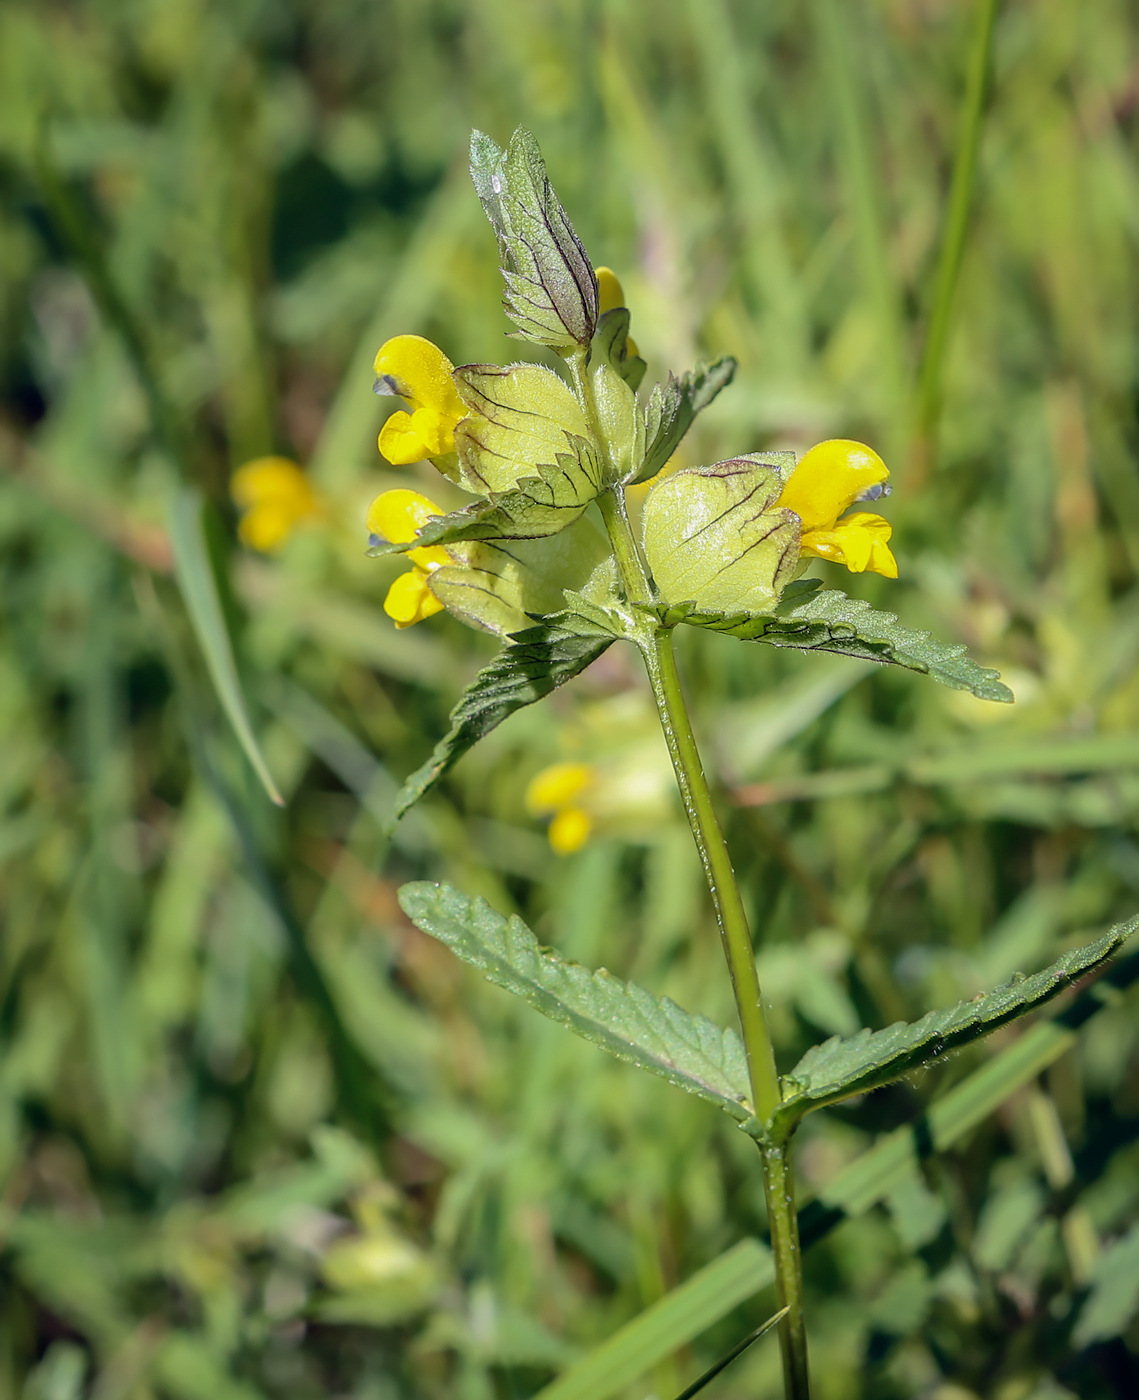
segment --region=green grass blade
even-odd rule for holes
[[[993,35],[998,0],[979,0],[974,37],[970,54],[961,125],[961,133],[954,166],[944,233],[935,276],[932,308],[918,376],[917,397],[917,426],[920,437],[928,442],[935,428],[941,401],[941,378],[955,293],[963,257],[976,177],[976,170],[991,63]]]
[[[814,0],[828,86],[834,105],[840,167],[852,207],[855,236],[867,294],[877,323],[887,409],[896,411],[905,402],[907,380],[901,300],[892,268],[884,196],[878,172],[881,161],[874,150],[855,34],[858,16],[841,0]]]
[[[193,488],[186,488],[176,494],[169,513],[169,529],[174,555],[176,577],[218,698],[241,746],[271,801],[283,807],[284,801],[271,775],[253,730],[242,691],[207,549],[202,516],[202,498]]]
[[[758,1241],[750,1238],[741,1241],[637,1317],[539,1393],[535,1400],[605,1400],[636,1380],[645,1371],[680,1348],[774,1280],[770,1251]]]
[[[775,1326],[787,1315],[789,1308],[785,1307],[768,1319],[740,1342],[726,1355],[707,1370],[678,1396],[676,1400],[691,1400],[747,1349]]]

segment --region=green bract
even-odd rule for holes
[[[542,156],[533,135],[519,127],[504,152],[484,133],[471,134],[470,169],[475,188],[498,238],[506,287],[504,306],[521,337],[563,353],[590,344],[598,319],[598,287],[592,265],[565,211],[550,186]]]
[[[691,601],[701,609],[767,612],[773,607],[782,588],[793,576],[799,557],[799,519],[792,512],[774,507],[783,485],[778,462],[743,456],[708,467],[679,471],[656,484],[646,498],[643,519],[644,550],[658,590],[667,605]]]
[[[553,614],[567,607],[566,590],[579,594],[597,580],[603,589],[612,572],[612,560],[607,541],[589,520],[580,519],[552,539],[487,541],[458,547],[468,552],[465,564],[443,567],[430,574],[430,589],[450,612],[472,626],[506,637],[532,626],[536,617]]]

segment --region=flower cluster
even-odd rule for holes
[[[481,732],[579,672],[617,637],[632,640],[648,654],[653,633],[685,623],[756,637],[778,627],[784,592],[814,557],[896,579],[890,524],[880,514],[850,508],[888,495],[888,467],[870,447],[842,438],[818,443],[800,458],[784,450],[753,452],[706,466],[675,468],[676,451],[693,420],[732,378],[734,361],[718,360],[640,392],[646,366],[630,336],[630,316],[621,282],[609,268],[594,268],[549,184],[536,143],[520,130],[505,151],[477,132],[472,141],[472,178],[499,241],[506,311],[521,336],[561,359],[556,370],[543,363],[453,365],[440,347],[418,335],[400,334],[382,344],[374,361],[375,391],[403,401],[382,425],[378,448],[394,468],[430,462],[466,503],[447,510],[408,486],[382,493],[367,517],[371,555],[405,554],[408,568],[391,582],[383,607],[399,629],[444,611],[504,639],[504,651],[468,688],[441,751],[404,789],[413,802]],[[565,855],[584,845],[597,822],[608,823],[619,785],[581,761],[547,768],[532,781],[527,798],[532,815],[548,818],[551,845]],[[639,539],[629,521],[627,490],[644,483],[648,490],[631,499],[641,515]]]

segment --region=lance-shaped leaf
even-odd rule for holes
[[[774,610],[781,588],[788,583],[799,558],[800,522],[793,512],[775,507],[784,483],[777,468],[758,457],[740,457],[708,467],[675,472],[655,484],[644,502],[643,531],[645,553],[659,592],[668,603],[693,602],[702,613],[741,608],[756,612]]]
[[[829,652],[901,667],[926,674],[950,688],[969,690],[980,698],[1010,704],[1013,693],[999,680],[999,673],[973,662],[962,645],[939,642],[927,632],[904,628],[894,614],[878,611],[862,600],[853,599],[838,590],[821,590],[818,580],[799,580],[787,587],[775,609],[769,613],[703,611],[687,603],[661,609],[658,616],[668,625],[681,622],[776,646]]]
[[[424,883],[405,884],[398,894],[401,907],[416,926],[445,943],[465,961],[480,969],[492,982],[516,994],[535,1009],[616,1056],[720,1105],[742,1122],[749,1118],[747,1069],[742,1042],[735,1031],[722,1029],[704,1017],[686,1012],[668,998],[659,998],[635,984],[624,982],[604,969],[593,971],[566,961],[552,950],[540,947],[533,933],[517,916],[506,920],[481,899],[470,900],[449,886]]]
[[[471,137],[470,171],[478,196],[498,238],[505,287],[504,308],[522,337],[561,352],[590,344],[598,318],[598,287],[592,265],[550,183],[537,142],[531,133],[519,127],[504,152],[487,136],[476,130]]]
[[[538,701],[581,672],[612,643],[614,636],[574,613],[564,612],[545,619],[542,623],[514,635],[497,657],[474,678],[450,714],[450,728],[427,761],[407,779],[398,796],[387,828],[391,830],[407,810],[435,786],[464,753],[515,711]]]
[[[880,1086],[927,1065],[1043,1005],[1075,981],[1105,964],[1139,926],[1139,917],[1115,927],[1094,942],[1068,952],[1043,971],[1028,977],[1019,975],[1000,987],[949,1008],[932,1011],[915,1023],[900,1022],[875,1033],[865,1029],[848,1038],[835,1037],[810,1049],[783,1082],[784,1101],[774,1117],[776,1132],[789,1130],[805,1113]]]
[[[678,379],[671,374],[665,384],[655,385],[644,413],[644,430],[645,452],[637,470],[629,479],[629,484],[645,481],[658,473],[667,463],[698,413],[708,406],[734,376],[737,361],[729,357],[717,359],[710,365],[701,364]]]
[[[589,427],[579,403],[562,379],[550,369],[532,363],[511,366],[469,365],[458,368],[453,376],[461,398],[472,411],[454,430],[459,457],[461,485],[477,495],[503,494],[533,476],[550,481],[564,471],[577,474],[574,497],[587,502],[598,492],[589,468],[594,454],[584,454],[579,462],[572,444],[590,439]]]
[[[456,564],[442,567],[429,574],[429,588],[451,613],[472,626],[506,637],[532,627],[535,618],[563,611],[567,606],[567,590],[574,596],[591,587],[594,579],[603,593],[611,591],[603,586],[615,568],[605,536],[585,517],[551,538],[540,540],[496,540],[453,546]]]

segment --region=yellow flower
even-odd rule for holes
[[[856,501],[874,500],[889,493],[887,467],[872,449],[853,441],[837,439],[819,443],[804,455],[787,481],[776,505],[798,514],[802,524],[801,553],[843,563],[853,572],[872,571],[893,579],[898,577],[897,563],[888,545],[893,527],[880,515],[860,512],[839,520],[844,511]]]
[[[298,524],[317,515],[319,510],[317,499],[301,468],[290,460],[279,457],[262,457],[246,463],[233,474],[230,485],[232,498],[241,511],[238,533],[243,544],[262,552],[270,552],[282,546]]]
[[[622,286],[616,275],[610,268],[602,266],[596,269],[599,294],[599,314],[603,314],[615,308],[627,306]],[[630,357],[639,356],[639,351],[634,340],[630,337],[626,340],[627,352]]]
[[[378,438],[379,451],[394,465],[408,465],[426,458],[437,458],[455,451],[454,428],[469,412],[457,393],[452,377],[453,366],[443,352],[431,342],[417,335],[400,335],[388,340],[380,349],[374,361],[376,392],[399,395],[410,405],[412,412],[397,411],[386,420]]]
[[[535,816],[553,815],[548,830],[548,838],[554,851],[560,855],[572,854],[586,843],[593,829],[592,817],[575,801],[594,783],[594,773],[589,765],[578,762],[558,762],[540,771],[528,785],[525,798],[527,809]]]
[[[423,546],[406,552],[406,557],[414,567],[393,581],[383,604],[384,610],[394,621],[397,629],[406,628],[442,610],[443,605],[429,588],[429,577],[436,569],[453,562],[443,546]],[[427,498],[411,490],[398,489],[383,493],[373,501],[367,516],[367,527],[370,534],[394,543],[410,542],[429,520],[444,513]]]

